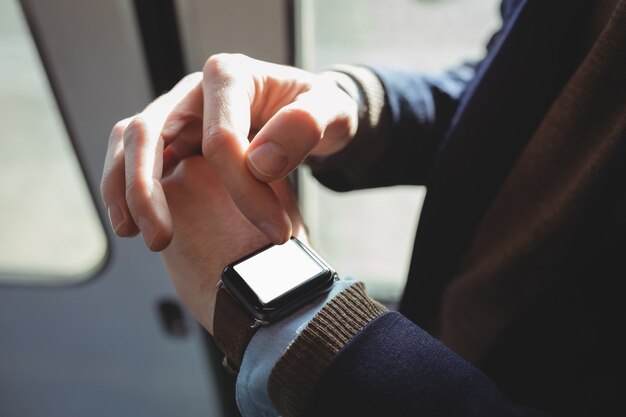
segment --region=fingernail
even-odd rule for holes
[[[283,173],[289,163],[289,159],[283,147],[277,143],[269,141],[261,145],[252,151],[249,155],[249,160],[253,167],[260,173],[266,176],[273,177]]]
[[[281,229],[277,226],[271,223],[264,222],[259,225],[259,228],[265,235],[269,237],[272,242],[276,244],[282,243],[283,238],[283,234]]]
[[[153,223],[145,217],[140,217],[138,220],[138,225],[145,243],[150,249],[156,237],[155,229]]]
[[[124,217],[123,213],[118,204],[112,202],[107,208],[108,214],[112,228],[117,233],[118,228],[121,227],[124,222]]]

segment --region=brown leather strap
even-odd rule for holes
[[[214,316],[213,330],[215,343],[218,347],[226,356],[224,364],[227,369],[236,373],[240,367],[244,352],[248,343],[252,337],[260,323],[245,310],[233,296],[229,290],[220,282],[218,286]]]

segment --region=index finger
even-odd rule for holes
[[[237,65],[245,65],[240,57],[231,55],[220,55],[209,58],[203,69],[203,82],[204,108],[202,150],[204,156],[215,170],[239,209],[249,221],[266,235],[273,243],[280,244],[286,242],[291,235],[291,223],[285,209],[270,186],[257,180],[247,168],[246,151],[249,145],[248,135],[250,130],[251,107],[254,96],[254,87],[252,77],[243,73]]]

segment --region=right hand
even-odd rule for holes
[[[150,250],[159,251],[167,247],[172,237],[172,220],[160,180],[182,160],[202,153],[244,216],[274,243],[283,243],[292,235],[292,226],[284,207],[268,183],[284,178],[310,155],[329,155],[343,148],[355,134],[358,122],[357,104],[330,79],[295,68],[256,60],[243,55],[219,54],[206,60],[202,73],[193,73],[183,79],[170,91],[149,104],[141,113],[118,122],[111,132],[101,185],[101,192],[115,231],[119,236],[134,236],[139,230]]]

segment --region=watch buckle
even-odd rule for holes
[[[228,373],[235,377],[237,376],[239,371],[239,367],[232,362],[227,356],[224,356],[222,362],[222,366],[225,368]]]

